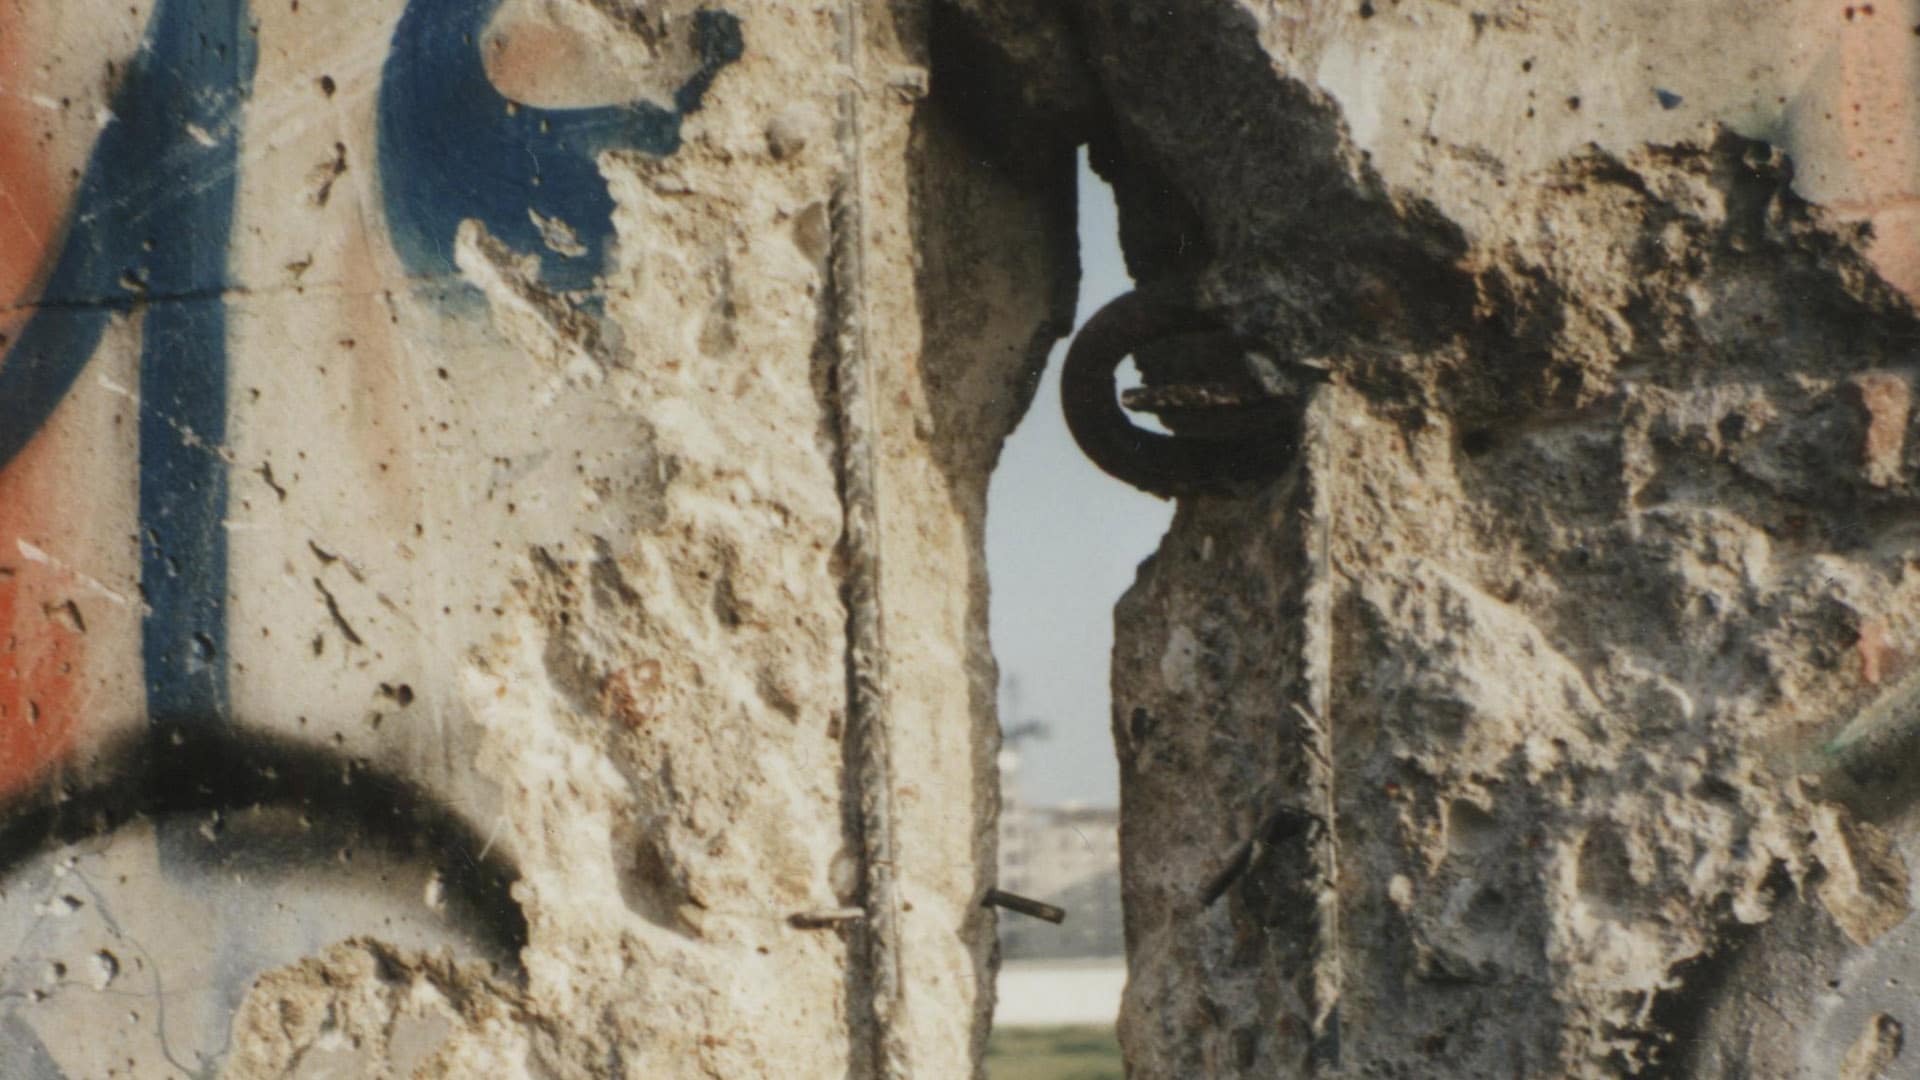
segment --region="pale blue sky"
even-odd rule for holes
[[[1117,802],[1117,767],[1109,729],[1109,672],[1113,604],[1134,579],[1137,567],[1156,547],[1172,516],[1172,504],[1138,492],[1101,472],[1079,452],[1065,426],[1059,403],[1059,366],[1066,344],[1055,348],[1034,404],[1008,442],[990,487],[987,545],[992,592],[991,633],[1002,676],[1003,725],[1035,717],[1050,725],[1050,737],[1022,744],[1018,795],[1034,803],[1084,802],[1111,806]],[[1076,328],[1096,309],[1131,287],[1118,247],[1116,212],[1110,189],[1090,171],[1081,155],[1079,224],[1082,270]],[[1017,681],[1017,695],[1008,695],[1009,681]]]

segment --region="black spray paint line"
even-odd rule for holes
[[[156,726],[104,746],[84,773],[51,776],[35,788],[0,805],[0,883],[11,884],[14,875],[36,858],[65,846],[104,837],[141,817],[155,822],[163,851],[191,864],[246,856],[206,842],[169,842],[167,823],[182,823],[178,833],[194,839],[211,813],[232,816],[273,807],[296,811],[310,822],[308,835],[285,837],[273,864],[246,867],[257,878],[272,870],[285,874],[295,866],[327,867],[341,843],[370,844],[401,859],[429,865],[441,883],[452,924],[511,980],[524,980],[520,951],[528,944],[527,916],[511,892],[520,875],[515,862],[462,815],[417,781],[297,740],[229,727]]]

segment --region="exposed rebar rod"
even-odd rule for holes
[[[853,772],[862,865],[865,1015],[872,1075],[883,1080],[903,1080],[911,1073],[906,1048],[895,1027],[902,993],[893,829],[888,664],[881,596],[881,533],[876,480],[876,415],[865,316],[862,109],[862,0],[845,0],[840,17],[840,58],[846,83],[839,96],[838,146],[843,160],[831,203],[831,278],[835,340],[835,389],[839,443],[839,475],[844,521],[844,601],[847,614],[848,756]]]
[[[1314,940],[1311,951],[1311,1020],[1313,1048],[1310,1058],[1315,1071],[1338,1069],[1340,1057],[1339,1007],[1343,984],[1340,929],[1334,739],[1331,714],[1334,573],[1330,553],[1335,458],[1332,443],[1338,429],[1333,415],[1339,390],[1325,385],[1316,388],[1307,406],[1301,444],[1306,509],[1302,542],[1305,580],[1302,652],[1305,702],[1294,709],[1303,727],[1305,794],[1308,807],[1321,823],[1310,848],[1310,872],[1315,890]]]

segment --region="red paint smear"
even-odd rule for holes
[[[24,310],[44,269],[51,245],[61,230],[59,198],[47,170],[33,112],[24,92],[29,81],[24,32],[17,15],[10,25],[0,25],[0,83],[8,92],[0,95],[0,333],[12,340],[30,312]]]
[[[1920,219],[1912,211],[1913,200],[1920,191],[1920,109],[1913,97],[1920,83],[1913,75],[1920,51],[1912,37],[1891,32],[1893,28],[1869,22],[1842,29],[1839,56],[1841,102],[1850,107],[1832,121],[1838,128],[1846,159],[1861,190],[1851,210],[1873,223],[1875,235],[1868,254],[1883,276],[1913,299],[1920,300]],[[1861,14],[1872,15],[1871,5],[1858,8]],[[1856,9],[1847,8],[1849,20]]]
[[[0,798],[19,792],[71,751],[83,701],[81,632],[70,614],[68,584],[55,568],[23,559],[18,543],[32,527],[44,542],[48,511],[58,504],[49,498],[46,462],[60,441],[44,432],[0,474]]]
[[[79,530],[64,527],[61,501],[52,497],[52,468],[64,440],[50,427],[0,471],[0,798],[19,792],[70,751],[82,702],[81,634],[68,612],[67,584],[54,568],[22,559],[18,543],[79,534]],[[10,92],[0,95],[0,332],[10,342],[26,320],[53,243],[59,238],[63,208],[50,180],[24,89],[29,80],[23,28],[17,19],[0,27],[0,81]],[[4,363],[4,342],[0,342],[0,363]]]

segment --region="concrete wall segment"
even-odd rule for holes
[[[897,783],[902,1006],[891,1018],[925,1076],[969,1072],[989,1014],[993,714],[980,531],[987,464],[1025,401],[1014,393],[1059,312],[1060,238],[996,273],[924,215],[964,207],[1004,229],[1058,229],[1059,189],[952,169],[968,152],[928,114],[924,27],[908,8],[868,7],[850,73],[838,6],[415,1],[359,5],[162,0],[149,6],[14,4],[0,33],[0,130],[19,134],[0,161],[8,348],[0,357],[0,501],[1,783],[17,800],[9,835],[21,945],[9,959],[8,1062],[47,1075],[276,1075],[321,1064],[371,1075],[843,1075],[867,1068],[861,930],[797,930],[789,916],[861,902],[859,828],[848,812],[845,512],[833,377],[833,196],[851,166],[866,174],[863,248],[875,411]],[[141,938],[139,997],[187,965],[213,990],[198,1010],[128,1009],[116,1037],[89,1048],[75,1033],[102,1023],[98,991],[62,975]],[[162,944],[115,911],[138,904],[180,913],[196,890],[226,897],[227,917]],[[98,922],[46,923],[77,872],[100,882]],[[319,873],[371,898],[323,916],[294,904]],[[223,875],[243,855],[279,884],[245,896]],[[850,157],[838,104],[852,82],[865,127]],[[296,860],[287,831],[318,829],[331,860]],[[954,328],[927,289],[989,316]],[[497,935],[461,924],[475,902],[500,907]],[[396,799],[394,829],[355,818],[379,799]]]
[[[1908,114],[1870,73],[1910,67],[1913,19],[1866,5],[1462,9],[1454,5],[1089,4],[1076,10],[1113,123],[1092,135],[1118,191],[1135,276],[1189,283],[1277,357],[1324,365],[1336,386],[1326,459],[1237,498],[1194,498],[1122,607],[1115,673],[1132,968],[1122,1039],[1139,1075],[1813,1075],[1843,1057],[1863,1076],[1898,1054],[1865,971],[1885,972],[1909,904],[1900,808],[1800,778],[1822,768],[1819,748],[1877,696],[1910,581],[1909,496],[1889,469],[1904,401],[1913,336],[1900,222]],[[1206,882],[1276,808],[1300,805],[1313,718],[1331,726],[1339,875],[1320,881],[1311,844],[1280,835],[1217,906],[1200,902]],[[1295,557],[1303,475],[1329,491],[1330,616],[1316,620]],[[1308,633],[1331,635],[1331,713],[1304,719],[1296,710]],[[1188,356],[1142,356],[1147,382],[1178,385],[1210,374]],[[1337,1028],[1323,1022],[1315,994],[1326,962],[1343,969]],[[1338,891],[1339,942],[1310,913],[1328,887]]]

